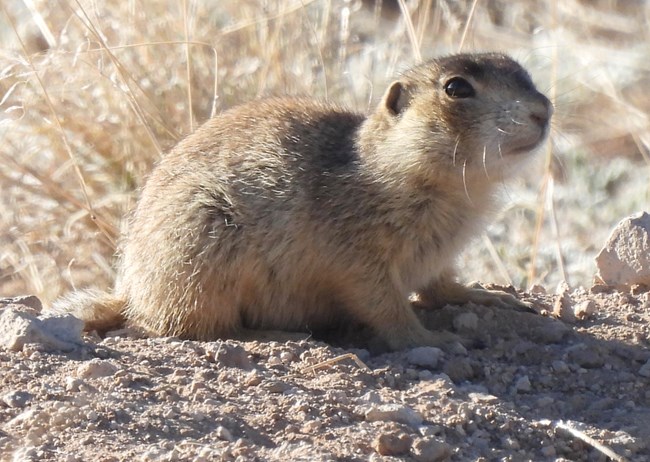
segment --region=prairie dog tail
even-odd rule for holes
[[[126,301],[115,296],[115,295],[95,289],[85,289],[87,290],[76,291],[66,295],[56,300],[49,309],[50,313],[61,314],[71,314],[85,322],[84,330],[89,331],[96,330],[100,332],[105,332],[119,328],[123,326],[125,322],[123,311],[126,306]]]

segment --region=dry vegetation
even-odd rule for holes
[[[151,166],[167,148],[213,114],[242,101],[269,94],[307,94],[338,101],[365,112],[391,76],[417,59],[462,50],[505,50],[528,66],[538,83],[556,101],[552,154],[528,180],[508,189],[509,211],[471,251],[472,262],[464,262],[468,279],[550,285],[566,277],[573,283],[588,284],[593,271],[591,259],[615,222],[634,211],[648,208],[650,156],[650,63],[650,8],[645,1],[501,1],[406,1],[411,13],[408,22],[395,2],[387,2],[381,12],[371,0],[277,0],[175,1],[7,0],[0,7],[0,294],[34,293],[47,302],[72,287],[109,286],[114,275],[111,268],[121,217],[129,210]]]

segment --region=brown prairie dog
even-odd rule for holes
[[[88,290],[57,301],[55,310],[73,312],[87,322],[87,327],[105,329],[123,320],[152,334],[203,340],[236,337],[252,329],[296,331],[315,331],[351,321],[367,324],[390,349],[444,344],[454,338],[452,334],[427,330],[419,321],[407,297],[415,291],[424,302],[476,302],[522,305],[507,294],[466,288],[454,281],[454,260],[466,242],[480,234],[496,205],[496,193],[503,182],[517,173],[547,136],[552,110],[549,100],[536,90],[526,70],[502,54],[462,54],[435,59],[410,69],[390,85],[375,111],[367,117],[334,105],[303,99],[266,99],[235,107],[210,120],[172,149],[150,175],[121,243],[118,278],[113,294]]]

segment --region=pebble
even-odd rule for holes
[[[642,212],[630,216],[622,220],[611,233],[605,245],[595,259],[598,270],[597,278],[610,286],[628,286],[636,284],[645,285],[650,285],[650,214]]]
[[[92,379],[103,377],[113,376],[119,369],[112,361],[97,359],[93,359],[80,365],[77,369],[77,377],[81,378]]]
[[[231,432],[226,427],[222,426],[218,426],[215,430],[215,432],[214,432],[218,439],[225,441],[229,441],[231,442],[235,440],[235,439]]]
[[[520,449],[520,444],[518,440],[511,436],[506,436],[502,438],[501,442],[504,448],[513,450],[517,450]]]
[[[73,351],[82,344],[81,336],[84,322],[71,315],[54,316],[41,319],[34,315],[16,308],[6,307],[0,313],[0,347],[13,351],[22,351],[25,345],[36,344],[44,351]]]
[[[539,408],[546,408],[554,404],[555,400],[553,397],[549,396],[543,396],[537,400],[536,406]]]
[[[374,390],[371,390],[366,393],[357,399],[358,404],[377,404],[381,403],[381,398],[379,394]]]
[[[468,396],[472,402],[479,403],[483,402],[484,403],[492,403],[500,401],[498,397],[488,393],[480,392],[469,392]]]
[[[263,376],[257,371],[253,370],[247,374],[244,380],[244,384],[247,386],[256,386],[263,382]]]
[[[440,358],[442,354],[442,350],[435,347],[428,347],[419,347],[409,350],[406,358],[408,363],[412,365],[434,369],[437,367]]]
[[[285,382],[278,380],[270,380],[263,385],[263,386],[266,391],[270,393],[282,393],[290,389],[291,385]]]
[[[458,383],[463,382],[470,379],[474,377],[474,371],[468,358],[460,358],[456,357],[446,363],[443,370],[446,375],[449,376],[454,383]]]
[[[247,351],[242,346],[221,342],[214,355],[215,362],[224,366],[227,367],[237,368],[245,370],[249,370],[253,369],[253,364],[250,359]]]
[[[594,300],[588,299],[590,300],[584,300],[574,306],[574,314],[577,319],[583,320],[588,318],[595,314],[596,310],[596,304]]]
[[[478,327],[478,323],[479,319],[475,313],[471,312],[466,312],[458,315],[454,318],[453,323],[454,328],[459,331],[476,331]]]
[[[541,325],[531,330],[531,339],[537,343],[548,344],[560,343],[570,331],[570,328],[566,326],[563,322],[545,317]]]
[[[442,440],[437,438],[425,437],[416,440],[412,445],[412,457],[417,462],[443,462],[450,459],[452,452],[451,446]]]
[[[566,373],[570,372],[570,370],[568,366],[564,361],[558,360],[554,360],[552,363],[552,368],[555,372],[562,373]]]
[[[575,316],[572,307],[572,302],[569,285],[564,280],[558,284],[558,286],[556,290],[555,299],[553,307],[553,314],[554,316],[567,322],[575,322]]]
[[[414,428],[418,427],[423,421],[422,416],[411,408],[401,404],[382,404],[370,406],[365,413],[365,419],[370,422],[381,421],[389,421],[401,423],[408,425]]]
[[[649,360],[639,369],[638,373],[643,377],[645,377],[650,378],[650,360]]]
[[[22,408],[26,406],[32,399],[33,395],[27,392],[21,391],[11,391],[2,395],[2,400],[8,407],[13,408]]]
[[[543,446],[541,450],[542,455],[543,455],[546,457],[552,457],[556,455],[556,450],[554,446]]]
[[[298,360],[298,357],[292,352],[285,351],[281,353],[280,352],[280,357],[281,361],[285,364],[289,364]]]
[[[38,297],[31,295],[22,295],[13,297],[0,299],[0,307],[8,305],[21,305],[24,307],[31,309],[30,313],[37,314],[41,312],[43,307],[42,303]]]
[[[518,392],[530,392],[532,389],[531,383],[529,378],[527,375],[523,375],[525,376],[519,377],[515,383],[515,390]]]
[[[603,366],[604,362],[603,357],[594,345],[590,347],[583,343],[578,344],[574,345],[567,349],[568,357],[571,361],[577,364],[581,367],[589,369],[590,368],[599,368]]]
[[[395,432],[383,433],[376,437],[372,444],[374,450],[381,455],[390,456],[397,456],[404,455],[409,452],[412,442],[412,438],[406,433],[402,431],[393,431]]]

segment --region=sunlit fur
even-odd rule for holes
[[[369,325],[390,348],[442,344],[451,337],[424,329],[407,301],[410,292],[421,290],[424,298],[463,299],[465,290],[453,280],[453,261],[465,243],[479,234],[496,204],[495,191],[506,179],[517,173],[531,152],[545,139],[552,106],[534,87],[527,73],[512,60],[499,54],[457,55],[427,62],[408,71],[391,86],[375,111],[368,118],[336,106],[303,99],[267,99],[242,105],[213,118],[169,152],[151,174],[122,239],[118,281],[112,296],[90,293],[59,302],[58,306],[72,305],[92,326],[109,327],[111,314],[153,334],[205,340],[239,335],[244,329],[319,330],[352,320]],[[457,75],[466,79],[477,92],[473,98],[453,98],[444,93],[444,82]]]

